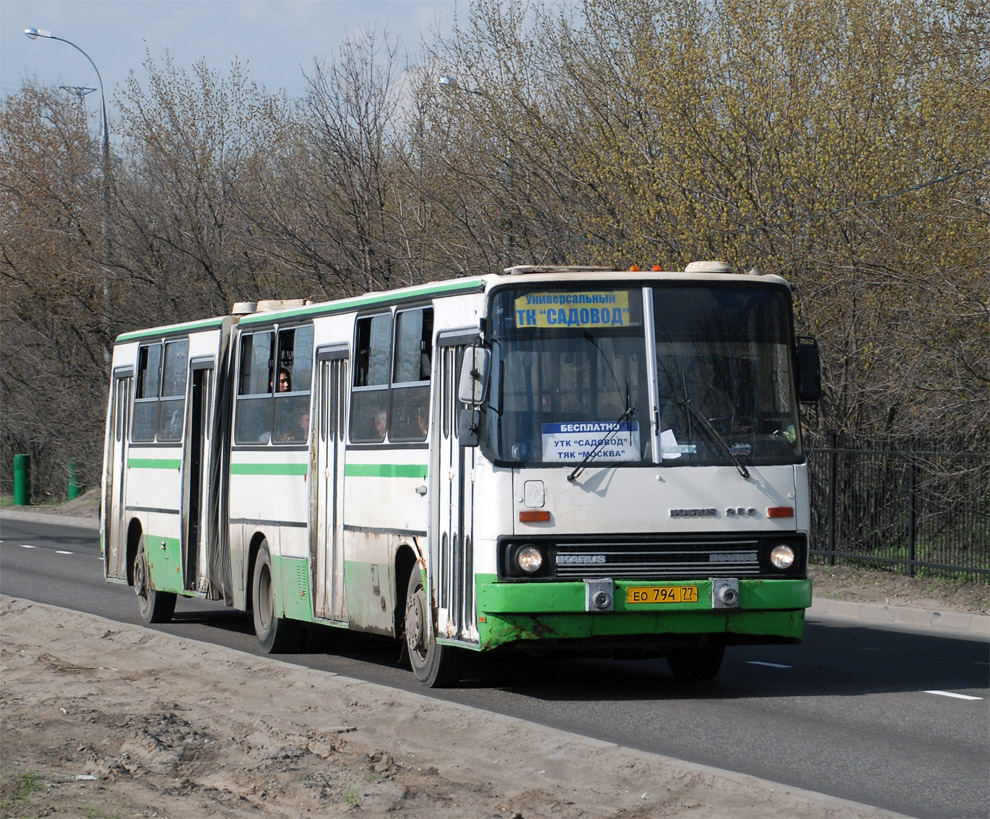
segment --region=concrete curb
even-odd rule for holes
[[[858,621],[864,624],[932,630],[939,633],[964,634],[979,638],[990,639],[990,616],[986,616],[949,611],[943,611],[865,603],[822,598],[814,598],[811,608],[807,610],[808,619],[825,618],[841,621]],[[9,519],[86,529],[99,531],[99,518],[70,516],[53,513],[27,511],[5,507],[0,514],[0,535],[3,519]]]
[[[809,618],[822,617],[839,620],[855,620],[869,624],[928,629],[943,633],[963,633],[978,637],[990,639],[990,616],[986,616],[959,612],[933,610],[819,598],[814,598],[812,606],[807,612]]]

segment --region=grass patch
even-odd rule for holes
[[[42,501],[33,499],[30,505],[24,506],[15,506],[13,496],[0,496],[0,508],[16,508],[20,509],[43,508],[54,508],[62,505],[63,501],[55,499],[49,499]]]
[[[45,784],[41,777],[32,772],[23,772],[9,780],[5,780],[0,788],[0,809],[6,815],[11,815],[10,812],[22,805],[33,794],[43,789]]]
[[[355,807],[358,803],[358,793],[355,787],[351,784],[347,789],[343,796],[343,800],[348,806]]]

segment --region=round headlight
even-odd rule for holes
[[[788,545],[782,544],[774,547],[770,554],[770,559],[773,565],[778,569],[784,570],[790,568],[793,564],[795,560],[795,551]]]
[[[532,574],[536,572],[541,568],[543,561],[543,557],[539,549],[531,545],[526,545],[517,551],[515,558],[517,565],[522,571],[528,574]]]

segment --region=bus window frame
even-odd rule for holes
[[[352,443],[367,444],[380,444],[386,440],[387,434],[394,335],[395,317],[391,309],[356,316],[354,323],[353,346],[355,359],[350,387],[350,401],[349,439]],[[388,321],[388,345],[384,352],[384,380],[367,383],[373,374],[378,376],[373,355],[375,336],[374,322],[384,318]],[[376,419],[384,413],[385,417],[384,429],[377,430]],[[361,339],[363,326],[369,327],[366,342]]]

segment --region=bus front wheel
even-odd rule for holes
[[[143,621],[148,624],[169,622],[173,615],[177,599],[175,593],[161,592],[152,588],[144,535],[142,533],[133,563],[133,581],[134,589],[138,599],[139,613]]]
[[[267,541],[263,541],[256,556],[252,587],[252,605],[254,629],[262,650],[266,653],[285,653],[293,650],[299,642],[300,630],[298,624],[286,619],[277,617],[271,556]]]
[[[707,645],[694,648],[681,648],[671,651],[667,656],[667,662],[675,678],[687,681],[705,681],[713,679],[719,671],[724,655],[725,645]]]
[[[417,680],[428,687],[446,687],[456,684],[459,678],[461,656],[457,648],[438,644],[429,634],[429,609],[421,573],[415,565],[410,575],[407,591],[404,624],[404,636],[410,664]]]

